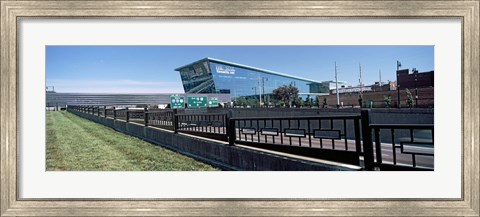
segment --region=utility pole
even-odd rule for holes
[[[382,85],[381,72],[380,68],[379,70],[379,84],[380,88]]]
[[[399,109],[401,108],[400,99],[400,92],[399,77],[399,72],[398,72],[401,66],[401,64],[397,59],[397,69],[396,73],[397,81],[396,80],[397,86],[397,104]]]
[[[360,108],[363,108],[363,106],[365,103],[363,97],[363,87],[362,72],[361,65],[359,62],[359,79],[360,93],[359,98]]]
[[[360,89],[360,93],[363,94],[363,88],[362,73],[361,65],[359,62],[359,79]]]
[[[418,107],[418,94],[417,83],[418,79],[417,81],[418,70],[415,69],[417,68],[413,68],[413,70],[412,70],[415,76],[415,106]]]
[[[340,104],[339,96],[338,81],[338,75],[336,61],[335,64],[335,77],[336,93],[336,103],[337,109],[339,108]]]

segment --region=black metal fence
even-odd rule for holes
[[[170,130],[174,130],[174,120],[175,110],[149,110],[145,112],[145,117],[144,124],[147,126],[151,126]]]
[[[207,137],[221,140],[228,141],[227,130],[228,132],[228,118],[227,113],[209,113],[205,114],[175,114],[175,128],[177,132],[184,132],[188,133]]]
[[[363,166],[365,170],[433,170],[434,144],[433,140],[434,130],[433,125],[377,124],[370,124],[369,110],[363,110],[360,115],[322,116],[287,117],[264,117],[238,118],[232,117],[232,113],[208,113],[178,114],[177,110],[165,109],[136,109],[108,107],[78,106],[68,106],[68,111],[77,112],[94,116],[134,123],[146,126],[171,130],[175,133],[185,133],[219,140],[228,141],[230,145],[243,145],[344,163]]]
[[[407,169],[412,170],[431,170],[433,167],[434,145],[434,128],[433,124],[417,125],[411,125],[401,124],[397,125],[379,124],[371,124],[370,127],[374,134],[375,148],[375,165],[382,170],[403,170]],[[391,141],[387,143],[380,139],[382,133],[389,135]],[[387,154],[393,157],[391,159],[385,160],[385,155]]]
[[[230,119],[231,126],[235,129],[233,137],[230,141],[234,143],[241,144],[290,153],[351,164],[360,165],[360,158],[362,154],[362,150],[360,138],[360,116],[350,115],[345,116],[320,116],[298,117],[286,117],[278,118],[274,117],[254,118],[234,118]],[[356,138],[351,140],[347,138]]]

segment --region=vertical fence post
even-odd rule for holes
[[[230,109],[228,112],[226,120],[226,128],[228,137],[228,141],[230,146],[234,146],[234,145],[236,138],[236,133],[235,120],[232,119],[233,115],[233,110]]]
[[[229,122],[231,115],[231,110],[228,110],[225,116],[224,124],[225,126],[225,133],[227,136],[227,137],[229,136],[230,122]]]
[[[107,116],[107,111],[106,106],[103,106],[103,112],[105,119]]]
[[[174,133],[177,134],[178,132],[178,120],[177,111],[178,113],[177,109],[173,109],[173,123]]]
[[[366,109],[361,111],[362,131],[363,146],[364,156],[364,160],[365,170],[370,170],[368,171],[374,170],[374,156],[373,145],[371,135],[370,123],[370,119],[369,115],[370,111],[369,109]]]
[[[148,115],[147,111],[148,113],[148,108],[145,107],[144,110],[144,125],[147,126],[148,126]]]
[[[97,106],[97,116],[100,116],[100,106]]]
[[[359,118],[355,118],[354,120],[355,140],[356,147],[356,151],[359,155],[363,155],[362,151],[361,142],[360,125],[360,120]]]
[[[125,114],[126,116],[125,118],[126,122],[129,122],[129,108],[128,107],[124,108],[126,109],[125,113],[127,114]]]
[[[116,108],[115,107],[111,108],[113,109],[113,118],[115,121],[116,117]]]

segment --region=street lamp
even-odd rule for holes
[[[415,68],[414,72],[415,76],[415,106],[418,107],[418,95],[417,82],[417,78],[418,72]]]
[[[340,106],[339,92],[338,85],[338,76],[337,69],[336,60],[335,63],[335,81],[336,97],[336,104],[337,110]]]
[[[401,66],[401,64],[397,59],[397,69],[396,74],[397,80],[396,78],[397,82],[397,102],[399,110],[401,108],[400,99],[400,92],[399,77],[399,72],[398,72]]]

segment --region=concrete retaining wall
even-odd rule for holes
[[[128,123],[122,120],[115,120],[108,118],[96,116],[75,111],[69,111],[79,116],[103,125],[108,126],[116,130],[142,139],[191,157],[197,160],[207,163],[225,170],[270,171],[313,171],[318,170],[339,171],[358,170],[358,167],[327,162],[317,162],[294,158],[251,149],[237,146],[230,146],[220,141],[208,140],[201,138],[188,135],[179,134],[175,134],[171,131],[151,127],[147,127],[134,123]]]

